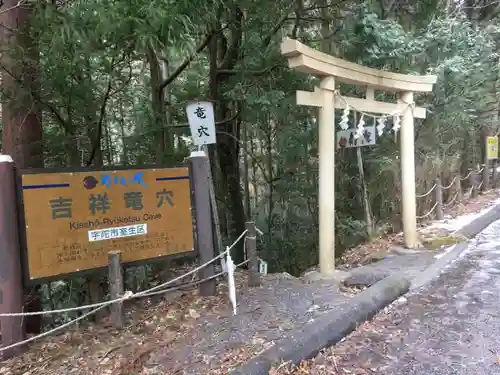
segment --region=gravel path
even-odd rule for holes
[[[286,336],[326,312],[345,308],[349,298],[340,292],[336,286],[329,283],[321,283],[307,284],[287,274],[276,274],[265,277],[261,287],[247,290],[238,295],[239,312],[233,317],[229,308],[222,314],[203,315],[197,319],[184,339],[167,340],[153,351],[144,365],[142,374],[210,375],[217,374],[227,374],[231,368],[244,362],[271,345],[274,341]]]
[[[491,225],[476,238],[460,258],[446,268],[439,278],[421,289],[413,292],[400,300],[380,314],[372,321],[365,324],[342,342],[313,360],[303,364],[302,369],[284,373],[305,374],[351,374],[358,375],[375,374],[398,375],[473,375],[500,374],[500,235],[500,221]]]

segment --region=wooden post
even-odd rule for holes
[[[482,166],[483,167],[482,176],[482,181],[481,188],[480,190],[481,194],[485,192],[489,189],[490,179],[490,171],[489,162],[485,162],[487,163]]]
[[[457,203],[462,203],[463,199],[463,193],[461,183],[461,176],[459,175],[457,175],[455,181],[455,189],[457,193]]]
[[[16,190],[14,166],[13,160],[9,155],[0,155],[0,313],[19,313],[23,311],[23,286],[21,273],[20,246],[18,222],[18,212],[16,204]],[[2,346],[8,346],[19,342],[23,340],[23,318],[19,316],[14,317],[0,317],[1,335]],[[22,353],[24,348],[21,346],[1,352],[4,360],[11,358]]]
[[[248,271],[249,274],[248,279],[248,283],[249,287],[260,286],[261,284],[260,275],[258,267],[258,258],[256,242],[256,228],[254,222],[247,222],[246,224],[247,234],[245,239],[246,243],[245,242],[246,247],[247,259],[249,260]]]
[[[109,284],[110,298],[113,300],[122,297],[124,293],[123,276],[123,272],[121,262],[121,251],[110,251],[108,254],[108,269],[109,273],[108,280]],[[110,305],[111,317],[111,322],[115,328],[123,328],[124,324],[124,317],[123,302],[117,302]]]
[[[335,179],[334,175],[335,167],[335,152],[336,144],[334,120],[335,81],[334,77],[326,77],[321,80],[320,85],[321,105],[319,108],[319,119],[318,123],[319,131],[318,138],[319,136],[319,193],[318,198],[319,204],[319,263],[320,273],[324,275],[329,275],[333,273],[335,266]]]
[[[473,171],[472,172],[469,177],[471,188],[470,198],[476,198],[478,194],[477,193],[477,172]]]
[[[407,107],[402,114],[400,134],[401,160],[402,206],[403,231],[405,247],[410,248],[415,248],[420,247],[417,234],[416,205],[415,167],[414,132],[414,120],[412,108]],[[400,103],[413,105],[413,92],[402,92],[400,98]]]
[[[440,178],[437,178],[435,181],[436,186],[435,191],[436,216],[437,220],[442,220],[444,219],[443,206],[443,198],[442,187]]]
[[[498,166],[498,159],[494,159],[492,162],[492,170],[493,168],[492,175],[492,188],[495,189],[497,188],[498,172],[497,170]]]
[[[209,189],[210,177],[210,166],[208,158],[203,151],[196,151],[191,153],[189,160],[192,195],[192,209],[194,210],[195,224],[195,244],[199,259],[200,264],[204,264],[214,258],[214,247],[211,206]],[[211,278],[212,279],[200,283],[199,291],[201,296],[214,296],[216,293],[216,281],[213,277],[215,274],[215,261],[199,270],[199,276],[200,280]]]

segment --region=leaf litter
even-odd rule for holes
[[[185,290],[180,297],[170,302],[167,298],[149,298],[126,304],[125,310],[126,322],[124,330],[113,329],[108,317],[96,324],[86,323],[60,334],[45,338],[30,345],[28,351],[19,357],[1,362],[0,375],[69,374],[122,375],[140,372],[151,352],[159,346],[168,346],[188,335],[196,328],[196,321],[203,315],[213,315],[222,314],[227,308],[227,291],[223,285],[219,285],[217,295],[213,297],[200,297],[197,290]],[[237,272],[239,287],[246,281],[242,272]]]
[[[165,371],[165,361],[161,367],[154,366],[155,361],[150,361],[154,351],[173,351],[176,347],[191,342],[191,337],[199,333],[200,320],[215,319],[228,319],[228,304],[227,289],[222,282],[215,297],[200,297],[196,289],[177,292],[173,299],[169,296],[131,301],[127,301],[125,306],[126,326],[121,330],[114,329],[107,317],[98,323],[84,323],[61,334],[45,338],[30,345],[26,353],[16,358],[0,363],[0,375],[69,374],[84,375],[181,374],[185,373],[184,363],[174,361],[169,364],[169,370]],[[375,317],[377,324],[367,322],[336,346],[325,350],[312,360],[306,361],[295,367],[285,364],[269,372],[274,375],[291,374],[342,374],[363,375],[376,373],[369,359],[357,358],[356,352],[365,347],[377,336],[378,326],[384,319],[385,311]],[[217,363],[216,368],[209,368],[204,373],[208,375],[226,374],[229,370],[274,345],[274,340],[256,332],[249,340],[226,348],[221,354],[198,353],[197,361],[204,363]],[[402,233],[386,235],[351,249],[342,257],[341,264],[346,268],[351,268],[371,262],[373,258],[387,253],[387,249],[402,244]],[[445,212],[450,217],[477,212],[491,206],[493,200],[500,197],[499,191],[490,191],[463,205],[458,205]],[[282,333],[294,328],[294,323],[277,315],[275,323],[269,322],[269,329],[275,328]],[[246,288],[246,277],[244,272],[236,272],[238,293]],[[448,234],[451,230],[438,229],[420,232],[422,236]],[[343,295],[352,296],[361,289],[343,287],[341,291]],[[383,340],[395,340],[399,331],[395,330],[394,336]],[[357,337],[358,343],[352,343],[352,336]],[[385,319],[384,325],[393,324]]]
[[[270,375],[366,375],[383,374],[387,367],[386,362],[401,357],[399,349],[408,331],[402,325],[403,317],[412,313],[418,315],[417,310],[425,309],[426,306],[438,303],[433,296],[419,296],[415,301],[409,302],[405,297],[401,297],[376,315],[373,319],[363,323],[354,331],[335,345],[321,351],[315,358],[304,361],[295,366],[287,363],[283,363],[270,370]],[[388,246],[398,246],[402,241],[401,233],[383,238],[375,239],[375,243],[363,244],[349,251],[343,258],[343,262],[349,268],[369,263],[368,259],[373,251],[385,252]],[[493,205],[499,203],[500,192],[493,190],[479,196],[465,205],[458,205],[445,212],[448,218],[453,218],[458,216],[476,214],[487,209]],[[428,235],[448,235],[457,228],[443,230],[439,225],[431,225],[420,229],[421,236]],[[500,363],[499,356],[495,355],[496,362]]]

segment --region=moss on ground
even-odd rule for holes
[[[450,235],[448,236],[444,236],[432,238],[424,241],[424,244],[423,244],[426,249],[433,250],[437,250],[445,246],[449,246],[463,242],[467,240],[464,236],[456,235]]]

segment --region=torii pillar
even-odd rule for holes
[[[343,109],[346,101],[351,108],[368,113],[381,114],[390,114],[400,112],[402,117],[400,133],[402,192],[402,216],[405,247],[416,248],[420,246],[417,234],[414,139],[414,118],[425,118],[425,108],[414,107],[413,92],[431,92],[437,76],[413,76],[381,71],[345,61],[315,50],[293,39],[285,39],[281,45],[281,52],[288,60],[288,67],[320,77],[320,84],[313,92],[297,91],[297,104],[318,107],[319,111],[318,125],[319,133],[319,257],[320,274],[331,275],[335,268],[335,150],[336,146],[334,108]],[[366,99],[344,97],[340,101],[335,92],[337,82],[355,84],[366,88]],[[375,101],[374,89],[399,93],[398,103],[388,103]]]

